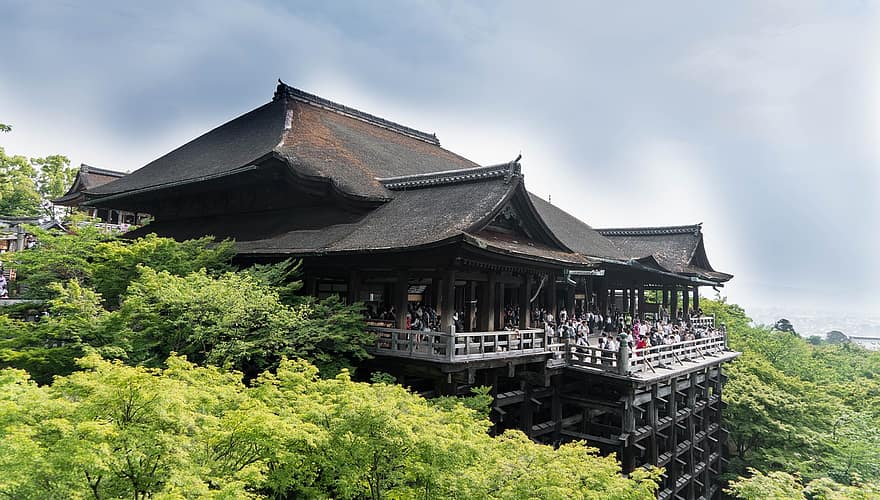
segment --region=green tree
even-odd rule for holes
[[[123,336],[132,342],[132,360],[154,366],[173,352],[185,354],[195,361],[233,367],[251,377],[266,369],[274,368],[284,356],[308,359],[333,373],[368,357],[366,350],[374,338],[366,332],[357,307],[342,305],[335,297],[319,301],[310,299],[296,305],[284,304],[275,290],[246,274],[229,272],[215,278],[202,271],[182,277],[142,267],[140,277],[131,284],[119,313],[120,323],[126,329]]]
[[[0,214],[15,216],[32,216],[49,215],[41,204],[62,195],[71,184],[77,171],[69,166],[69,159],[61,155],[52,155],[42,158],[30,158],[20,155],[10,155],[0,146]],[[10,126],[0,123],[0,132],[8,133],[12,130]]]
[[[343,498],[595,498],[650,499],[656,489],[657,471],[636,472],[625,478],[613,457],[601,457],[582,443],[571,443],[557,449],[532,442],[517,431],[493,439],[486,432],[489,422],[461,404],[442,409],[396,385],[353,382],[345,370],[333,378],[323,379],[316,368],[304,361],[281,361],[276,373],[264,373],[249,386],[242,384],[241,374],[212,367],[199,367],[179,357],[168,358],[163,369],[130,367],[92,355],[81,361],[84,370],[56,379],[51,386],[35,386],[22,371],[0,370],[0,495],[12,498]]]
[[[739,479],[730,483],[725,492],[737,498],[748,500],[762,500],[766,499],[787,500],[804,500],[803,487],[797,478],[787,473],[776,471],[765,474],[754,469],[749,469],[750,477]]]

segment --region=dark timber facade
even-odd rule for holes
[[[724,434],[721,425],[722,364],[736,356],[719,336],[636,353],[580,349],[547,336],[541,324],[533,324],[531,310],[541,308],[555,315],[562,310],[622,311],[634,318],[682,309],[682,321],[693,321],[687,311],[698,309],[699,286],[720,286],[732,276],[715,271],[706,259],[701,226],[597,230],[527,191],[518,159],[484,167],[442,148],[437,137],[348,107],[279,83],[272,101],[213,130],[124,177],[82,191],[83,205],[150,215],[155,219],[133,235],[151,233],[183,239],[210,235],[235,238],[239,263],[270,262],[293,257],[303,259],[305,292],[318,296],[333,294],[374,307],[394,307],[398,312],[396,322],[373,322],[375,357],[367,367],[394,373],[404,383],[430,394],[463,394],[476,384],[493,387],[495,431],[517,427],[535,439],[553,444],[580,438],[605,451],[617,453],[627,471],[652,463],[667,468],[660,497],[715,498]],[[437,310],[440,322],[432,331],[408,331],[404,313],[416,302]],[[516,330],[504,330],[507,310],[518,310]],[[659,291],[660,302],[647,300],[649,291]]]

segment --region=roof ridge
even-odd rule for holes
[[[375,178],[386,188],[390,190],[400,190],[427,187],[503,177],[508,181],[513,177],[521,174],[521,165],[515,161],[502,164],[449,170],[434,172],[383,178]]]
[[[101,175],[116,176],[121,177],[127,175],[127,173],[113,170],[106,169],[89,165],[82,162],[79,171],[86,173],[95,173]]]
[[[678,234],[691,234],[698,235],[701,231],[702,223],[691,225],[667,226],[641,227],[619,228],[595,228],[595,230],[604,236],[644,236],[655,235]]]
[[[436,134],[425,132],[373,115],[301,90],[286,84],[279,79],[277,88],[273,96],[273,100],[284,98],[289,98],[328,110],[413,138],[426,142],[433,145],[441,146]]]

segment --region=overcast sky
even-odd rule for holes
[[[74,162],[131,172],[194,137],[271,99],[277,78],[302,89],[438,135],[443,146],[482,164],[506,162],[521,154],[527,187],[595,227],[702,223],[710,260],[717,269],[737,275],[723,292],[746,307],[880,308],[880,6],[859,1],[717,2],[427,2],[401,1],[252,3],[231,1],[145,2],[67,2],[0,0],[0,121],[15,126],[0,142],[7,152],[30,155],[65,153]]]

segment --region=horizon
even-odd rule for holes
[[[32,5],[14,0],[0,26],[11,36],[0,50],[7,67],[0,79],[0,121],[14,126],[0,144],[8,153],[35,156],[66,154],[75,167],[81,163],[130,172],[225,122],[271,100],[276,78],[306,91],[398,123],[437,134],[443,147],[483,165],[506,162],[520,154],[528,189],[594,227],[686,225],[702,222],[708,256],[715,269],[735,275],[720,293],[749,311],[771,307],[877,317],[880,270],[871,260],[880,252],[880,152],[875,139],[880,118],[878,10],[862,3],[743,4],[740,8],[689,8],[687,21],[675,9],[651,5],[634,8],[574,4],[534,14],[525,2],[502,9],[451,4],[414,6],[404,3],[377,14],[366,3],[337,7],[199,3],[167,12],[110,4],[82,10],[64,3]],[[713,299],[714,291],[704,287],[702,295]]]

